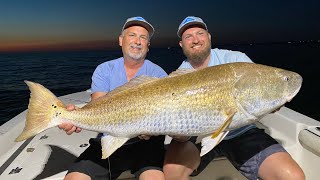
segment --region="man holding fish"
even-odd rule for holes
[[[231,131],[221,133],[220,138],[226,136],[216,147],[207,154],[200,158],[198,148],[201,149],[201,146],[196,147],[192,140],[184,143],[175,141],[172,141],[166,154],[164,168],[165,177],[169,180],[176,179],[185,180],[189,179],[189,175],[196,175],[200,173],[217,154],[226,156],[231,162],[243,175],[249,179],[258,179],[258,177],[262,179],[305,179],[305,175],[299,166],[280,144],[262,130],[251,124]],[[177,34],[181,39],[180,44],[187,59],[183,62],[179,68],[186,68],[199,70],[211,66],[235,62],[253,62],[246,55],[240,52],[217,49],[211,49],[211,37],[206,25],[200,17],[188,16],[180,24]]]
[[[79,157],[76,162],[69,169],[68,173],[65,178],[66,180],[75,179],[116,179],[123,171],[130,170],[138,179],[147,179],[158,180],[165,179],[162,170],[164,151],[163,143],[164,136],[147,136],[141,135],[140,138],[133,138],[130,140],[107,159],[101,159],[101,147],[100,138],[94,138],[90,139],[90,145]],[[145,58],[149,50],[150,40],[154,32],[154,29],[151,24],[141,17],[132,17],[127,20],[122,29],[122,33],[119,37],[119,45],[122,47],[123,57],[110,61],[108,61],[98,66],[92,76],[91,97],[92,101],[104,96],[110,91],[126,83],[137,76],[145,75],[159,78],[167,76],[166,72],[158,66]],[[65,130],[68,135],[74,132],[81,132],[80,128],[68,123],[58,126]],[[72,110],[74,106],[68,108]],[[140,140],[143,138],[149,140]]]

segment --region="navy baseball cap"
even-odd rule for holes
[[[122,29],[122,31],[127,28],[131,26],[137,25],[140,26],[144,27],[149,33],[150,37],[152,37],[152,34],[153,36],[155,30],[154,29],[152,25],[143,18],[139,16],[135,17],[132,17],[127,19]]]
[[[189,26],[194,25],[198,25],[205,29],[206,30],[208,30],[206,25],[201,18],[193,16],[189,16],[187,17],[183,20],[179,26],[177,33],[178,37],[182,38],[181,37],[182,34]]]

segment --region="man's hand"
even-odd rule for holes
[[[74,132],[78,133],[81,132],[81,128],[75,126],[71,123],[63,123],[58,126],[59,128],[64,130],[66,133],[66,134],[70,135]],[[75,105],[71,104],[68,104],[70,105],[67,105],[67,110],[71,111],[76,109]]]

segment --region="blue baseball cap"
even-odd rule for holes
[[[189,26],[194,25],[198,25],[205,29],[206,30],[208,30],[206,25],[201,18],[193,16],[189,16],[187,17],[183,20],[179,26],[177,33],[178,37],[180,37],[181,39],[182,34]]]
[[[152,37],[152,34],[153,36],[155,30],[154,29],[152,25],[143,18],[139,16],[135,17],[132,17],[127,19],[122,29],[122,31],[127,28],[131,26],[137,25],[140,26],[144,27],[149,33],[150,37]]]

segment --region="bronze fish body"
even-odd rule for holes
[[[172,73],[167,78],[158,78],[143,76],[135,78],[128,83],[110,92],[105,96],[89,103],[81,108],[71,111],[66,110],[65,105],[47,89],[41,85],[29,81],[25,81],[30,88],[31,94],[25,128],[21,135],[15,140],[22,141],[47,129],[58,125],[63,122],[71,122],[77,126],[88,130],[107,133],[111,139],[107,144],[115,147],[115,150],[131,138],[142,134],[149,135],[194,136],[212,134],[219,130],[231,130],[257,121],[261,117],[277,109],[293,98],[300,90],[302,83],[302,77],[294,72],[265,65],[250,63],[230,63],[197,70],[180,69]],[[113,151],[109,151],[105,157],[110,155]]]

